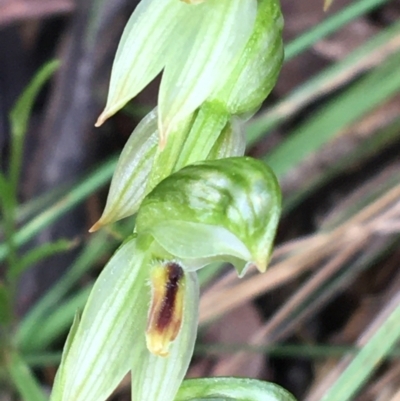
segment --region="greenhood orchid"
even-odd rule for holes
[[[158,118],[160,133],[164,141],[175,124],[198,108],[217,88],[222,86],[239,57],[252,32],[257,12],[257,0],[208,0],[195,5],[175,0],[143,0],[138,6],[127,24],[119,46],[113,67],[107,104],[97,123],[99,125],[106,119],[120,109],[163,70],[158,102],[159,111]]]
[[[136,213],[145,196],[159,181],[173,172],[195,161],[219,159],[232,156],[243,156],[245,149],[245,137],[240,120],[234,117],[229,120],[225,115],[219,115],[214,111],[215,120],[209,118],[212,105],[208,104],[200,109],[192,126],[184,129],[182,133],[186,141],[178,148],[178,152],[174,152],[175,145],[171,150],[168,146],[163,152],[159,153],[158,144],[157,111],[153,110],[144,118],[134,131],[127,142],[121,154],[113,176],[104,212],[98,222],[90,230],[95,231],[105,225]],[[193,143],[192,138],[195,142],[200,138],[202,143]],[[176,141],[171,141],[169,145],[174,145]],[[197,149],[195,153],[193,147],[197,145]],[[163,157],[168,154],[168,159]]]
[[[91,231],[137,212],[135,233],[123,242],[102,272],[95,284],[80,320],[75,322],[68,337],[52,394],[51,401],[105,401],[125,375],[131,373],[132,401],[174,401],[192,357],[198,324],[199,288],[196,271],[213,262],[230,262],[241,277],[250,265],[262,272],[267,268],[280,212],[281,198],[279,186],[273,172],[262,162],[244,156],[245,142],[241,123],[258,109],[275,83],[283,59],[282,18],[278,0],[142,0],[126,26],[114,61],[107,104],[97,123],[99,125],[120,109],[162,71],[162,76],[157,108],[148,114],[133,132],[122,153],[113,178],[105,211]]]
[[[161,182],[144,200],[138,212],[136,233],[123,244],[102,272],[91,293],[78,327],[72,328],[52,395],[52,401],[101,401],[107,398],[126,374],[131,371],[133,401],[173,401],[188,367],[193,351],[198,322],[199,289],[196,270],[214,261],[228,261],[233,263],[241,275],[250,264],[264,271],[268,262],[280,212],[280,193],[278,184],[271,170],[262,162],[245,156],[220,160],[201,162],[184,168]]]
[[[282,32],[282,19],[278,0],[258,0],[257,5],[257,13],[251,34],[235,63],[225,69],[224,77],[220,79],[220,85],[215,86],[212,93],[193,111],[184,117],[182,115],[168,134],[169,140],[161,149],[158,145],[163,139],[163,132],[160,128],[160,107],[168,108],[171,103],[160,105],[147,115],[133,132],[122,153],[112,182],[105,210],[100,220],[92,227],[93,232],[104,225],[136,213],[143,198],[156,184],[173,172],[191,163],[204,160],[243,155],[245,150],[245,138],[243,134],[242,123],[243,119],[250,117],[260,106],[270,92],[276,80],[283,59]],[[138,90],[129,90],[129,80],[134,78],[141,82],[140,89],[147,84],[149,80],[140,81],[142,64],[150,61],[142,61],[142,57],[134,57],[136,51],[128,52],[127,37],[138,27],[132,22],[126,29],[120,45],[126,53],[126,68],[119,67],[120,50],[116,57],[113,70],[108,104],[116,104],[113,94],[121,84],[129,99],[136,94]],[[151,35],[156,35],[161,26],[155,24]],[[179,58],[173,61],[178,70]],[[140,25],[141,18],[137,21],[134,13],[133,20]],[[220,48],[221,54],[219,59],[224,59],[224,53]],[[192,6],[192,12],[198,10],[197,6]],[[213,0],[207,0],[206,4],[213,4]],[[145,29],[150,29],[151,19]],[[219,0],[221,4],[227,0]],[[174,0],[181,5],[180,0]],[[213,47],[213,41],[208,45]],[[181,91],[185,92],[186,85]],[[214,13],[210,19],[215,18]]]

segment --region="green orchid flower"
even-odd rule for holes
[[[191,163],[202,160],[211,160],[234,156],[240,156],[244,154],[246,142],[243,128],[240,120],[235,117],[228,118],[227,114],[220,112],[210,104],[206,104],[201,107],[193,121],[189,118],[181,124],[180,136],[183,140],[176,146],[176,140],[169,143],[161,153],[158,144],[157,109],[153,110],[144,118],[134,130],[122,151],[113,176],[105,208],[101,217],[89,231],[95,231],[105,225],[135,214],[144,198],[154,187],[157,183],[170,174]],[[201,139],[202,143],[196,143],[196,139]],[[210,113],[214,117],[210,119]]]
[[[161,3],[148,0],[139,4],[124,32],[113,67],[107,106],[98,123],[114,113],[139,92],[164,67],[158,107],[145,116],[130,137],[120,157],[111,185],[104,213],[90,231],[94,231],[105,225],[136,213],[144,197],[164,178],[183,167],[195,162],[243,155],[245,150],[245,139],[241,122],[253,115],[268,95],[275,83],[283,60],[283,49],[282,36],[283,20],[278,0],[208,0],[199,5],[184,4],[179,0],[165,0]],[[177,121],[167,130],[170,140],[166,143],[164,116],[173,114]],[[181,40],[186,37],[190,39],[183,48]],[[170,77],[180,75],[175,81]],[[178,56],[177,52],[181,52],[184,57]]]
[[[173,401],[183,380],[192,356],[197,331],[199,292],[196,270],[214,261],[228,261],[233,262],[241,275],[251,263],[264,272],[268,261],[280,211],[281,197],[278,184],[271,170],[262,162],[246,157],[234,157],[221,160],[200,162],[186,167],[173,174],[156,186],[145,198],[138,212],[136,233],[119,248],[96,281],[79,323],[74,323],[66,344],[51,398],[52,401],[104,401],[127,373],[131,372],[133,401]]]
[[[116,55],[112,71],[108,99],[105,109],[95,125],[100,125],[134,97],[163,70],[163,74],[158,99],[158,124],[160,132],[161,144],[164,145],[167,137],[179,121],[191,114],[215,91],[223,85],[238,61],[253,30],[257,9],[257,0],[209,0],[202,2],[184,2],[176,0],[142,0],[133,13],[123,33]]]

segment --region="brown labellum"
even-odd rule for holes
[[[148,349],[153,353],[160,356],[167,356],[169,351],[169,344],[174,341],[178,334],[181,326],[183,313],[183,297],[184,275],[183,271],[180,265],[174,262],[167,263],[158,265],[154,267],[151,273],[152,300],[148,320],[148,325],[146,333],[146,340]]]

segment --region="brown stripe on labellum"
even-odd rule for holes
[[[151,279],[152,297],[150,310],[148,318],[148,325],[146,333],[146,340],[149,351],[160,356],[167,356],[169,352],[169,346],[175,339],[179,333],[182,321],[183,309],[184,275],[183,270],[179,264],[175,262],[169,262],[154,266],[151,275]]]

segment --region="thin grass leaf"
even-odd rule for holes
[[[30,349],[32,342],[36,342],[36,336],[43,323],[52,312],[53,314],[54,309],[59,308],[60,302],[77,281],[91,268],[96,261],[110,251],[114,245],[113,241],[107,240],[105,232],[100,232],[93,236],[80,255],[68,271],[47,293],[43,298],[38,301],[35,305],[24,317],[19,326],[16,336],[16,342],[22,349],[26,350]]]
[[[12,279],[17,280],[22,273],[37,262],[45,259],[56,254],[66,252],[72,249],[77,245],[77,241],[75,240],[60,239],[58,241],[50,243],[44,243],[39,248],[35,248],[30,251],[23,257],[18,262],[16,266],[14,266],[10,273]]]
[[[400,54],[396,54],[381,66],[370,73],[358,82],[320,108],[303,124],[294,131],[284,142],[265,157],[265,161],[270,165],[279,177],[283,176],[308,156],[317,150],[346,127],[353,123],[388,99],[400,90],[400,70],[398,66],[400,62]]]
[[[399,38],[400,28],[400,23],[396,23],[376,35],[342,60],[330,66],[317,75],[306,82],[298,86],[288,95],[284,99],[273,106],[267,109],[249,121],[246,127],[248,147],[252,145],[258,140],[267,135],[270,130],[295,115],[302,109],[322,96],[336,90],[366,70],[378,65],[388,56],[400,48],[400,42]]]
[[[72,189],[72,185],[61,185],[58,187],[50,190],[22,204],[17,205],[16,207],[14,219],[15,223],[19,226],[26,222],[29,218],[33,218],[34,216],[41,213],[48,207],[55,203],[64,196]],[[4,231],[4,227],[2,222],[0,222],[0,236]],[[0,180],[1,182],[1,171],[0,173]],[[0,189],[2,185],[0,182]],[[1,197],[1,190],[0,192],[0,199]]]
[[[306,177],[299,188],[292,191],[284,198],[283,207],[283,213],[287,213],[299,204],[303,200],[314,192],[323,185],[339,175],[344,173],[349,169],[356,165],[360,165],[377,154],[395,145],[400,137],[400,117],[387,127],[375,133],[372,137],[366,138],[353,150],[339,158],[330,166],[326,166],[322,172],[315,176]],[[393,179],[400,179],[395,173]],[[393,180],[389,185],[393,185],[396,181]]]
[[[343,26],[360,16],[367,13],[389,1],[390,0],[359,0],[361,1],[351,3],[350,5],[331,17],[322,22],[314,28],[309,30],[286,46],[285,54],[285,60],[287,61],[306,50],[319,40],[338,30]]]
[[[400,292],[390,302],[386,309],[388,316],[384,323],[379,327],[374,335],[355,357],[339,378],[323,397],[321,401],[347,401],[353,399],[353,397],[386,357],[400,338],[400,327],[398,323],[400,320]]]
[[[24,355],[24,358],[27,364],[32,368],[39,368],[51,366],[58,366],[60,363],[62,355],[62,352],[51,352],[47,353],[31,354]]]
[[[13,352],[9,357],[7,366],[7,370],[10,376],[10,377],[21,397],[25,401],[47,401],[47,398],[44,393],[39,382],[37,380],[33,374],[23,358],[19,355],[17,353]]]
[[[11,309],[10,295],[8,290],[4,285],[4,284],[0,282],[0,325],[4,325],[4,326],[11,322],[12,318]]]
[[[0,204],[3,214],[3,227],[6,240],[5,248],[8,248],[8,268],[7,275],[9,280],[12,280],[13,272],[18,263],[17,246],[15,235],[16,226],[15,219],[15,212],[17,201],[17,188],[22,162],[24,138],[27,128],[29,118],[33,104],[39,92],[43,85],[53,73],[57,67],[58,62],[50,62],[43,67],[35,76],[27,88],[20,97],[10,114],[11,138],[11,148],[10,163],[8,171],[8,180],[2,175],[0,181]]]
[[[10,221],[11,220],[8,215],[10,209],[12,210],[13,201],[12,197],[9,183],[4,175],[0,171],[0,209],[2,212],[2,220],[3,230],[6,235],[9,229]]]
[[[258,354],[262,353],[268,355],[268,357],[291,358],[324,359],[334,357],[340,357],[351,354],[354,355],[361,349],[354,346],[347,346],[324,344],[293,344],[253,345],[246,343],[214,343],[198,343],[195,348],[195,354],[200,356],[209,355],[216,355],[216,356],[233,354],[238,352],[242,352]],[[40,361],[40,355],[33,355],[31,359]],[[400,350],[396,349],[390,356],[399,355]],[[28,356],[25,360],[29,361]]]
[[[200,356],[209,355],[227,355],[243,351],[250,353],[258,354],[263,353],[268,355],[268,357],[283,358],[292,358],[296,359],[300,358],[313,359],[317,360],[320,359],[334,358],[357,354],[362,348],[350,345],[313,344],[293,344],[287,343],[283,344],[263,345],[250,345],[247,343],[214,343],[198,343],[195,348],[195,354]],[[387,356],[388,360],[400,358],[400,347],[395,347]],[[27,360],[38,361],[39,364],[41,360],[41,355],[33,355],[25,358]],[[45,360],[45,354],[42,359]]]
[[[72,190],[73,186],[61,184],[57,187],[49,190],[44,193],[39,195],[35,198],[28,200],[28,201],[17,206],[17,209],[15,214],[16,222],[20,224],[25,223],[28,219],[33,217],[57,202]]]
[[[59,62],[54,60],[47,63],[40,69],[18,100],[10,113],[10,120],[12,140],[11,152],[10,179],[11,185],[15,192],[17,186],[21,167],[24,140],[28,125],[29,119],[34,102],[36,98],[43,86],[54,73],[59,66]]]
[[[15,239],[14,235],[15,231],[14,212],[15,202],[15,191],[11,187],[10,182],[6,179],[4,175],[0,175],[0,210],[2,213],[2,226],[4,238],[4,244],[0,246],[3,246],[6,252],[6,256],[8,260],[8,265],[10,268],[16,264],[18,260]]]
[[[115,168],[116,158],[112,158],[104,163],[95,171],[80,182],[65,196],[61,198],[44,212],[34,218],[19,230],[15,236],[15,243],[19,246],[24,244],[35,236],[35,235],[55,221],[75,206],[84,200],[88,196],[104,185],[110,180]],[[7,246],[3,244],[0,244],[0,262],[4,260],[8,253]]]
[[[372,179],[365,185],[368,189],[367,191],[363,190],[366,187],[361,186],[357,189],[363,194],[357,198],[359,199],[352,199],[351,202],[347,202],[347,206],[332,211],[330,215],[326,216],[320,227],[321,231],[328,231],[342,224],[344,224],[358,211],[376,202],[385,197],[392,189],[396,190],[400,181],[400,171],[395,166],[389,167],[380,173],[377,177]],[[393,196],[397,198],[397,193]]]
[[[24,349],[30,352],[39,352],[48,349],[49,346],[62,335],[67,332],[70,327],[75,315],[77,311],[81,312],[87,300],[92,289],[92,284],[89,284],[75,293],[75,294],[58,305],[58,308],[54,309],[50,315],[45,318],[41,319],[41,323],[40,328],[38,327],[36,332]]]
[[[1,198],[4,203],[4,199],[6,199],[8,188],[8,183],[4,175],[0,170],[0,200]]]

